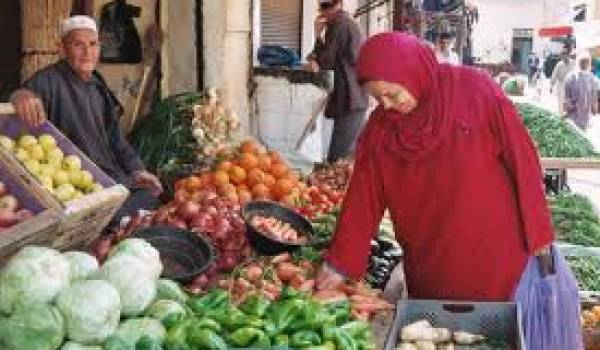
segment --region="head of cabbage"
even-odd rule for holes
[[[65,323],[62,315],[56,308],[48,304],[40,303],[35,303],[24,306],[18,306],[12,315],[4,320],[0,326],[0,349],[7,350],[23,350],[27,349],[44,350],[55,350],[59,349],[64,340],[65,334]]]
[[[60,293],[56,301],[57,306],[64,316],[66,321],[68,338],[79,343],[91,345],[100,344],[106,340],[117,329],[121,314],[121,305],[118,291],[108,282],[101,280],[86,280],[75,282],[69,287]]]
[[[81,280],[86,279],[98,271],[99,265],[97,259],[93,256],[84,252],[74,251],[62,253],[69,263],[70,267],[70,281]]]
[[[87,345],[83,345],[75,342],[69,341],[64,344],[60,349],[61,350],[103,350],[103,347],[101,346]]]
[[[157,290],[157,281],[153,272],[148,270],[147,265],[141,260],[133,256],[125,255],[116,255],[106,261],[99,271],[96,277],[107,281],[115,287],[119,294],[122,308],[122,314],[126,316],[136,316],[141,314],[155,299]]]
[[[126,348],[135,348],[137,342],[142,338],[146,338],[151,340],[156,343],[160,344],[164,341],[166,334],[166,330],[159,321],[151,318],[135,318],[133,319],[129,319],[121,323],[116,331],[107,341],[105,345],[105,350],[114,350]]]
[[[120,256],[130,256],[141,260],[150,271],[151,275],[156,279],[159,278],[163,268],[158,250],[149,243],[143,239],[137,238],[130,238],[124,240],[117,245],[109,252],[108,257],[109,259]]]
[[[45,303],[53,301],[57,294],[69,284],[70,276],[70,268],[68,260],[56,250],[49,248],[33,246],[29,246],[22,249],[10,259],[5,267],[0,273],[0,313],[11,314],[18,305],[29,305],[33,303]]]

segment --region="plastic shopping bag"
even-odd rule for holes
[[[552,257],[554,261],[554,273],[542,277],[541,265],[537,257],[531,257],[522,276],[514,296],[515,301],[521,305],[523,312],[523,328],[527,350],[583,350],[580,322],[580,308],[579,293],[576,280],[564,258],[556,248],[552,247]]]

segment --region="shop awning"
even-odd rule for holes
[[[555,27],[548,27],[540,28],[539,32],[539,36],[542,37],[559,37],[566,36],[570,34],[573,34],[573,27],[571,26],[559,26]]]

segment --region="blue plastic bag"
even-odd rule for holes
[[[554,262],[555,273],[542,277],[539,260],[535,257],[531,257],[521,278],[513,299],[522,306],[523,313],[523,329],[527,350],[584,350],[583,345],[580,324],[580,303],[577,282],[565,259],[553,246],[551,250]]]
[[[292,49],[279,46],[269,45],[265,45],[260,47],[257,53],[257,57],[261,65],[273,67],[277,67],[281,66],[288,67],[294,67],[299,65],[301,60],[299,55],[296,51]]]

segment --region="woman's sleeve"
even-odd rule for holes
[[[495,91],[495,98],[496,103],[493,124],[493,131],[501,147],[501,159],[513,181],[525,236],[526,247],[529,253],[533,254],[546,245],[552,242],[554,235],[550,214],[545,196],[542,171],[536,147],[514,105],[504,95],[501,91]]]
[[[363,276],[367,268],[371,239],[375,236],[385,208],[383,196],[383,185],[379,174],[372,153],[364,150],[365,146],[361,142],[357,151],[357,157],[352,177],[344,200],[341,214],[338,220],[336,230],[329,249],[325,257],[326,262],[330,264],[336,270],[350,278],[357,279]]]

